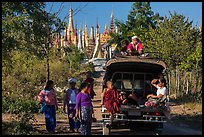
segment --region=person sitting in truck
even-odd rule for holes
[[[138,105],[138,101],[141,99],[134,93],[132,93],[128,95],[128,101],[129,103],[134,105]]]
[[[146,106],[151,105],[155,105],[159,103],[163,103],[166,99],[168,94],[168,91],[166,87],[166,82],[165,78],[161,78],[159,79],[153,79],[151,82],[152,85],[157,88],[157,90],[156,95],[152,94],[147,95],[147,99],[149,100],[145,103]]]
[[[120,105],[119,94],[116,88],[114,88],[113,83],[111,81],[107,81],[106,84],[107,88],[105,88],[103,93],[102,100],[102,105],[106,105],[105,106],[107,110],[110,114],[110,124],[111,126],[114,116],[114,114],[120,112],[119,107]]]
[[[128,98],[126,97],[126,93],[124,92],[120,92],[119,97],[120,95],[119,101],[120,99],[120,104],[125,105],[128,103]]]
[[[133,36],[132,38],[132,42],[127,46],[127,51],[129,55],[133,56],[137,55],[136,56],[144,54],[143,53],[143,47],[137,36]]]
[[[128,55],[127,49],[128,45],[129,44],[127,40],[125,40],[122,42],[122,46],[121,53],[123,55]]]

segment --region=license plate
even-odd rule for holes
[[[128,115],[135,116],[141,116],[141,112],[139,111],[128,111]]]

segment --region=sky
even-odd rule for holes
[[[98,18],[99,29],[100,33],[103,33],[105,24],[109,25],[108,26],[108,30],[110,27],[110,17],[113,10],[114,18],[115,19],[117,19],[121,21],[125,22],[129,13],[134,2],[50,2],[46,2],[46,9],[47,11],[51,11],[51,13],[59,11],[61,4],[63,3],[63,8],[61,8],[61,13],[60,11],[59,18],[62,20],[69,14],[70,4],[74,12],[77,9],[81,9],[78,13],[73,16],[73,22],[74,26],[77,25],[77,26],[78,31],[80,26],[81,26],[82,30],[84,28],[84,24],[86,24],[88,28],[88,33],[90,33],[90,30],[91,26],[96,27],[97,20]],[[174,14],[174,10],[177,14],[180,14],[184,16],[190,20],[188,21],[193,21],[193,26],[199,27],[202,23],[202,2],[150,2],[151,9],[154,13],[159,13],[159,15],[165,17],[169,18],[169,11]],[[65,22],[69,23],[69,18],[65,18]],[[51,5],[53,5],[52,7],[51,9]]]

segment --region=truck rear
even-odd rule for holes
[[[163,105],[147,106],[144,105],[147,100],[146,96],[149,94],[156,93],[155,89],[151,85],[151,80],[158,77],[159,74],[163,74],[165,77],[166,70],[166,66],[164,62],[160,60],[148,57],[126,56],[128,57],[120,57],[113,59],[109,60],[106,64],[105,68],[106,70],[103,83],[103,88],[105,87],[105,83],[109,80],[113,81],[114,86],[117,90],[121,96],[125,96],[127,98],[130,94],[134,94],[139,97],[139,101],[135,102],[132,100],[128,100],[128,102],[120,105],[120,112],[114,115],[113,123],[110,127],[109,122],[110,122],[109,115],[105,106],[102,106],[101,113],[102,111],[103,125],[103,134],[105,135],[110,134],[111,130],[114,126],[118,126],[122,129],[122,125],[131,129],[134,129],[135,125],[137,125],[141,123],[149,125],[151,124],[155,131],[155,134],[159,134],[162,130],[163,126],[163,123],[167,122],[167,118],[169,117],[170,111],[168,104],[168,97]]]

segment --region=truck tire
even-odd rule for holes
[[[155,125],[154,134],[156,135],[160,135],[162,133],[163,127],[163,123],[159,123]]]
[[[111,129],[109,125],[105,123],[103,123],[103,135],[110,135]]]

